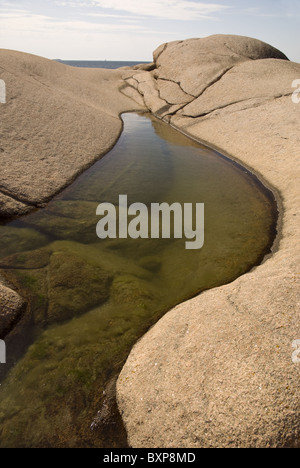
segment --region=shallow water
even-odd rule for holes
[[[7,351],[10,364],[15,363],[0,387],[0,447],[126,447],[126,437],[115,406],[114,391],[115,379],[134,343],[172,306],[206,289],[230,282],[262,261],[274,240],[276,218],[272,196],[246,170],[186,137],[149,115],[125,114],[123,118],[125,126],[124,131],[112,151],[88,170],[43,209],[0,227],[0,265],[9,279],[30,303],[27,313],[7,341]],[[117,204],[120,194],[127,194],[129,203],[140,202],[148,204],[155,202],[205,203],[205,243],[201,250],[185,250],[185,239],[99,240],[96,235],[96,206],[103,201]]]

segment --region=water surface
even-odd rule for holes
[[[56,61],[70,66],[84,68],[95,68],[116,69],[122,67],[132,67],[140,64],[147,63],[149,62],[145,62],[141,61],[139,62],[125,61],[109,61],[105,60],[99,61],[77,60],[63,60],[57,59]]]
[[[246,170],[182,135],[150,115],[124,114],[125,129],[113,150],[84,173],[45,208],[0,227],[0,264],[8,278],[29,302],[30,306],[22,321],[8,340],[8,359],[17,361],[0,386],[0,447],[126,447],[126,437],[115,406],[114,393],[115,379],[134,343],[171,307],[205,290],[230,282],[262,261],[274,238],[275,211],[272,196]],[[96,235],[96,206],[103,201],[117,204],[120,194],[127,194],[129,203],[141,202],[147,205],[156,202],[205,203],[205,243],[202,250],[185,250],[185,239],[117,239],[99,240]]]

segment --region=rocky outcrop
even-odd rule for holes
[[[210,145],[250,168],[271,188],[276,196],[281,217],[273,253],[262,265],[228,285],[208,291],[170,311],[135,345],[119,377],[117,387],[118,404],[127,429],[130,444],[135,447],[300,447],[299,362],[292,358],[296,339],[300,339],[299,312],[299,181],[299,118],[300,106],[292,102],[292,82],[300,76],[300,65],[289,62],[283,54],[270,46],[253,39],[230,36],[214,36],[204,39],[194,39],[162,45],[154,54],[156,68],[149,72],[135,70],[123,72],[125,82],[142,96],[146,106],[158,116],[188,135]]]
[[[277,60],[283,60],[291,65],[290,70],[291,75],[295,72],[293,65],[289,63],[287,57],[276,49],[260,41],[244,37],[217,35],[201,39],[192,39],[184,41],[176,41],[162,45],[153,54],[156,67],[149,72],[145,71],[145,67],[132,71],[128,70],[122,75],[128,87],[134,88],[142,95],[146,106],[154,113],[163,118],[169,118],[176,113],[193,117],[197,116],[198,108],[201,115],[209,112],[210,108],[207,104],[203,106],[203,101],[216,104],[218,100],[218,95],[211,99],[211,94],[215,92],[216,85],[222,80],[222,89],[224,94],[223,84],[225,79],[234,95],[223,95],[220,107],[257,98],[261,100],[274,97],[282,92],[282,83],[278,82],[278,77],[276,67]],[[262,88],[257,88],[257,80],[261,80]],[[273,65],[269,64],[270,59],[274,61]],[[265,60],[258,65],[258,60]],[[253,83],[253,74],[256,79]],[[253,66],[255,60],[255,72]],[[265,79],[268,74],[268,80]]]

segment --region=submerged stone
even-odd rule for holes
[[[51,258],[49,268],[49,303],[47,315],[48,323],[61,321],[69,319],[78,314],[81,314],[95,306],[105,302],[109,297],[109,293],[112,276],[100,267],[89,264],[74,256],[63,252],[55,252]]]
[[[8,225],[10,226],[0,226],[0,259],[8,256],[9,255],[34,249],[36,249],[45,245],[49,242],[48,236],[35,230],[25,227],[20,228]]]
[[[90,243],[96,240],[96,236],[95,227],[97,220],[95,213],[97,204],[91,202],[63,200],[65,201],[52,201],[45,210],[34,213],[27,216],[25,221],[28,226],[47,235],[52,238],[71,240],[77,241],[83,243]]]

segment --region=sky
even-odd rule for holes
[[[254,37],[270,44],[284,52],[292,60],[300,63],[300,0],[182,0],[0,0],[0,48],[19,50],[53,59],[76,60],[99,60],[152,61],[152,53],[160,44],[174,40],[208,36],[214,34],[233,34]]]

